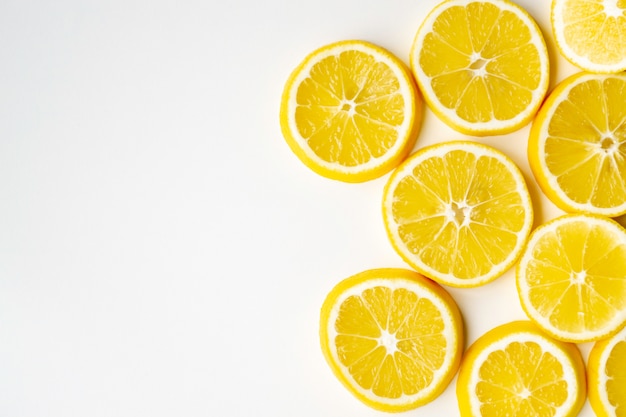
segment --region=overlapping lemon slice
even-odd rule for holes
[[[626,327],[614,336],[597,342],[590,351],[588,359],[587,371],[589,392],[588,393],[589,401],[597,417],[622,417],[626,415]]]

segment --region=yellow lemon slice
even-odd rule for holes
[[[490,330],[473,343],[467,351],[460,368],[457,383],[457,398],[462,417],[528,417],[532,416],[553,417],[575,417],[583,406],[585,399],[585,367],[580,353],[575,345],[554,340],[546,336],[530,322],[520,321],[505,324]]]
[[[626,327],[612,337],[596,342],[589,354],[587,369],[589,401],[597,417],[626,417]]]
[[[565,211],[584,211],[614,217],[626,212],[626,74],[606,75],[600,74],[578,73],[562,81],[552,92],[538,113],[531,129],[528,146],[528,157],[535,179],[551,201]]]
[[[573,64],[587,71],[599,73],[616,73],[626,69],[626,8],[626,2],[622,0],[552,0],[551,24],[557,47],[562,55]]]
[[[517,130],[530,121],[539,107],[548,89],[550,72],[548,55],[543,36],[535,21],[522,8],[507,0],[447,0],[435,7],[420,26],[414,40],[410,58],[411,67],[426,101],[436,115],[450,126],[463,133],[482,136],[508,133]]]
[[[522,174],[513,161],[496,149],[470,141],[452,141],[423,148],[411,156],[392,173],[384,189],[383,204],[383,217],[388,236],[394,248],[407,263],[420,272],[443,284],[460,287],[474,287],[494,280],[512,266],[520,254],[532,227],[533,215],[532,203]]]
[[[280,110],[280,122],[284,138],[292,150],[304,164],[317,173],[329,178],[349,182],[360,182],[376,178],[390,171],[406,157],[415,143],[421,123],[422,111],[422,102],[408,68],[396,57],[384,49],[367,42],[354,40],[337,42],[320,48],[309,54],[291,74],[285,85]]]
[[[460,362],[463,346],[463,328],[461,316],[455,302],[442,287],[415,272],[402,269],[376,269],[362,272],[344,280],[335,286],[324,301],[320,319],[320,335],[322,351],[334,374],[358,399],[375,409],[394,412],[412,409],[431,401],[445,389],[455,374]]]
[[[610,336],[626,323],[626,230],[614,221],[600,216],[587,214],[571,214],[559,217],[536,228],[531,237],[517,267],[517,287],[522,306],[528,316],[550,335],[561,340],[580,343],[593,341]]]

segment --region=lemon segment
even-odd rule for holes
[[[589,212],[614,217],[626,213],[626,105],[626,74],[613,75],[578,73],[561,82],[549,96],[532,125],[528,146],[528,158],[534,176],[543,191],[554,204],[567,212]]]
[[[559,217],[538,227],[532,234],[516,270],[518,292],[522,306],[527,315],[551,336],[561,340],[579,343],[595,341],[610,336],[626,323],[626,230],[610,219],[591,214],[572,214]]]
[[[476,340],[466,352],[460,368],[457,383],[457,397],[461,417],[495,417],[499,416],[522,417],[534,416],[557,417],[575,417],[585,402],[585,368],[581,355],[575,345],[554,340],[546,336],[530,322],[519,321],[505,324],[489,331]]]
[[[626,69],[626,16],[626,0],[553,0],[551,10],[551,26],[558,50],[565,58],[575,65],[584,70],[597,73],[617,73]]]
[[[387,234],[393,247],[408,264],[425,275],[443,284],[459,287],[475,287],[495,279],[511,267],[520,254],[532,227],[533,213],[532,204],[523,176],[513,161],[496,149],[477,143],[465,141],[453,141],[423,148],[411,156],[393,172],[385,186],[383,200],[383,217]]]
[[[549,61],[544,39],[536,23],[524,10],[508,0],[445,0],[433,9],[419,28],[414,40],[410,57],[412,70],[425,99],[435,114],[453,128],[464,133],[482,136],[508,133],[517,130],[530,121],[539,107],[547,91],[549,80]]]
[[[344,280],[335,286],[323,303],[320,319],[320,340],[323,353],[333,372],[352,394],[364,403],[375,409],[394,412],[412,409],[431,401],[443,392],[455,374],[460,362],[463,346],[463,326],[460,313],[454,301],[444,289],[416,272],[402,269],[375,269],[362,272]]]
[[[595,343],[589,354],[587,369],[589,393],[588,393],[589,401],[597,417],[626,417],[626,327],[612,337],[604,339]]]
[[[356,40],[338,42],[320,48],[310,53],[292,73],[286,83],[281,102],[280,121],[283,136],[292,150],[302,162],[315,172],[326,177],[347,182],[361,182],[376,178],[388,172],[404,159],[414,146],[421,123],[422,103],[414,82],[407,67],[396,57],[386,50],[370,43]]]

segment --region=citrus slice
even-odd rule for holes
[[[415,143],[421,123],[422,102],[408,68],[396,57],[384,49],[367,42],[354,40],[337,42],[320,48],[309,54],[291,74],[285,85],[280,110],[280,122],[284,138],[292,150],[304,164],[317,173],[326,177],[347,182],[360,182],[376,178],[390,171],[408,155]]]
[[[545,335],[529,321],[516,321],[499,326],[487,332],[473,343],[467,351],[460,367],[457,382],[457,397],[461,417],[497,417],[501,416],[516,417],[540,416],[545,417],[575,417],[583,406],[585,399],[585,370],[583,361],[580,353],[575,345],[554,340]]]
[[[626,1],[622,0],[552,0],[551,23],[557,47],[562,55],[573,64],[585,70],[598,73],[616,73],[626,69],[626,8]]]
[[[436,115],[454,129],[464,133],[483,136],[508,133],[517,130],[530,121],[538,109],[548,89],[550,72],[548,54],[543,36],[535,21],[522,8],[507,0],[448,0],[441,3],[431,11],[418,30],[413,43],[410,58],[411,67],[426,101]]]
[[[528,156],[531,168],[539,185],[551,201],[565,211],[584,211],[614,217],[626,212],[626,105],[626,74],[600,74],[578,73],[564,80],[554,89],[537,115],[531,129],[528,146]]]
[[[443,392],[455,374],[460,362],[463,346],[463,326],[460,313],[453,299],[442,287],[413,271],[401,269],[377,269],[365,271],[344,280],[335,286],[325,300],[321,311],[320,326],[321,346],[326,359],[336,377],[361,401],[378,410],[398,412],[412,409],[431,401]]]
[[[589,401],[597,417],[626,417],[626,327],[614,336],[597,342],[590,351],[587,368],[588,388]]]
[[[558,339],[578,343],[595,341],[610,336],[626,323],[626,230],[614,221],[600,216],[588,214],[570,214],[556,218],[540,226],[533,232],[517,267],[517,287],[522,306],[528,316],[549,334]]]
[[[383,217],[388,236],[394,248],[409,265],[440,283],[458,287],[474,287],[492,281],[511,267],[520,254],[532,227],[533,213],[531,200],[522,174],[513,161],[496,149],[470,141],[454,141],[424,147],[411,156],[392,173],[384,189],[383,204]]]

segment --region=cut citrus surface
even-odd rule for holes
[[[354,40],[337,42],[320,48],[309,54],[291,74],[286,83],[282,98],[280,113],[280,122],[283,134],[292,151],[312,170],[323,176],[348,182],[360,182],[376,178],[388,172],[404,159],[413,148],[421,124],[422,102],[408,68],[396,57],[384,49],[367,42]]]
[[[578,343],[595,341],[609,336],[619,330],[626,322],[626,230],[614,221],[600,216],[587,214],[569,214],[554,219],[540,226],[532,233],[517,268],[517,287],[522,306],[528,316],[549,334],[558,339]]]
[[[562,81],[550,95],[538,113],[531,129],[528,146],[528,157],[535,179],[551,201],[565,211],[574,212],[590,212],[611,217],[626,213],[626,105],[626,74],[590,74],[581,72]]]
[[[614,73],[626,70],[626,0],[552,0],[551,20],[552,30],[560,53],[573,64],[585,70],[598,73]]]
[[[530,121],[538,109],[548,89],[550,72],[548,55],[544,39],[538,26],[528,13],[508,0],[446,0],[433,9],[419,28],[413,43],[410,59],[412,70],[425,99],[436,115],[453,128],[463,133],[477,135],[491,135],[508,133],[519,129]]]
[[[626,327],[612,337],[595,343],[589,354],[587,369],[588,385],[589,389],[588,396],[593,410],[598,417],[626,417]]]
[[[376,409],[394,412],[412,409],[431,401],[445,389],[458,370],[463,347],[463,327],[460,313],[454,301],[442,287],[413,271],[401,269],[376,269],[362,272],[344,280],[335,286],[325,300],[321,311],[320,326],[321,345],[325,358],[336,376],[359,400]]]
[[[457,399],[462,417],[527,417],[531,416],[554,417],[575,417],[583,406],[585,399],[585,367],[580,353],[575,345],[554,340],[545,335],[529,321],[519,321],[505,324],[489,331],[474,342],[467,351],[460,368],[457,383]]]
[[[531,200],[522,175],[515,163],[502,153],[488,146],[468,141],[452,141],[425,147],[413,154],[392,173],[385,187],[383,199],[383,217],[388,236],[394,248],[409,265],[440,283],[458,287],[474,287],[492,281],[511,267],[521,253],[532,226],[533,212]]]

